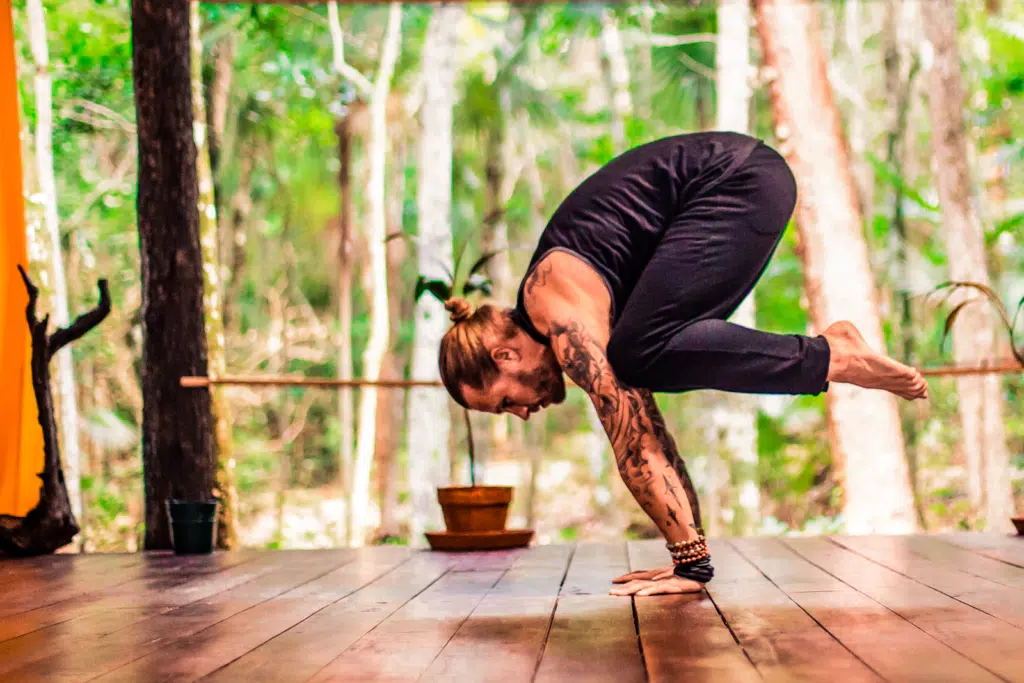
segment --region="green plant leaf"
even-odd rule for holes
[[[952,310],[945,320],[943,333],[940,342],[940,354],[944,354],[945,345],[947,338],[958,315],[965,307],[976,301],[974,300],[968,300],[960,303]]]
[[[434,295],[442,304],[451,298],[451,288],[449,283],[439,280],[429,280],[420,275],[417,281],[414,296],[414,301],[418,301],[423,294],[428,292]]]
[[[1024,306],[1024,297],[1022,297],[1018,303],[1011,325],[1010,332],[1011,352],[1017,361],[1024,365],[1024,351],[1017,348],[1015,337],[1015,332],[1018,318]]]
[[[470,279],[493,258],[499,254],[502,250],[493,250],[482,255],[473,265],[468,272],[468,276]]]

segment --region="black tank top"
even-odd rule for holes
[[[687,201],[733,171],[762,142],[758,139],[732,132],[705,132],[666,137],[629,150],[609,162],[586,179],[563,200],[545,227],[519,289],[513,315],[519,325],[538,342],[548,345],[549,339],[535,328],[526,312],[523,301],[523,286],[538,263],[550,252],[560,250],[571,253],[590,265],[604,280],[611,296],[611,320],[613,326],[668,224],[685,209]]]

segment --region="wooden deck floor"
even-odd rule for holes
[[[732,683],[751,681],[1024,681],[1024,539],[988,534],[956,534],[943,536],[732,539],[711,543],[717,576],[702,595],[629,598],[608,595],[611,578],[629,570],[667,565],[667,553],[660,541],[539,546],[513,551],[466,554],[443,554],[392,547],[328,551],[242,552],[187,558],[164,554],[57,556],[27,560],[0,560],[0,681],[353,681],[616,681],[710,681]]]

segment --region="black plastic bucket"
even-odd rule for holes
[[[172,544],[175,554],[212,554],[216,534],[218,501],[214,500],[204,501],[186,501],[173,499],[166,502],[166,506],[171,529]]]

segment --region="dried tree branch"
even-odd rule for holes
[[[51,553],[70,542],[79,531],[69,500],[60,459],[53,402],[50,386],[49,360],[58,349],[83,335],[102,321],[110,311],[110,300],[106,280],[99,280],[100,302],[93,310],[78,318],[69,327],[60,329],[52,336],[47,335],[49,315],[37,320],[36,307],[39,290],[20,264],[18,268],[28,294],[26,317],[31,335],[31,374],[39,422],[43,434],[44,466],[40,474],[41,484],[38,503],[23,517],[0,515],[0,552],[15,556],[27,556]]]
[[[51,357],[64,346],[76,340],[95,327],[110,313],[111,307],[108,284],[105,279],[101,279],[98,283],[100,298],[98,305],[91,310],[79,316],[67,327],[56,330],[50,338],[49,347],[49,357]]]

